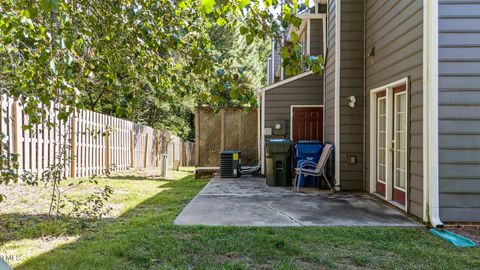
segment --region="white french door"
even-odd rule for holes
[[[374,128],[371,141],[373,143],[374,159],[374,183],[372,187],[375,193],[389,201],[405,206],[406,200],[408,172],[407,152],[408,136],[408,100],[406,84],[402,84],[395,86],[376,90],[372,97],[372,103],[375,102],[372,108],[374,115],[371,119]]]
[[[393,177],[394,181],[392,194],[393,200],[405,206],[407,175],[407,101],[407,95],[405,86],[393,89],[394,97],[393,108],[393,139],[392,143],[393,149],[392,148],[393,156]]]
[[[376,186],[376,192],[381,195],[385,197],[385,191],[387,179],[387,151],[388,153],[387,144],[387,102],[386,91],[377,94],[377,117],[376,115],[377,123],[377,134],[376,132],[377,143],[376,152],[377,156],[376,173],[377,171]]]

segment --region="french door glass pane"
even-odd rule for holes
[[[385,182],[386,178],[386,170],[385,166],[381,165],[379,165],[378,171],[379,175],[378,176],[378,180],[383,181],[381,182]]]
[[[405,189],[406,179],[406,175],[405,171],[400,170],[396,170],[396,179],[398,179],[396,185],[394,185],[398,188]]]
[[[406,185],[406,181],[407,147],[406,143],[407,137],[407,128],[406,105],[406,93],[395,94],[395,113],[394,111],[395,119],[395,132],[394,130],[395,150],[394,156],[395,162],[395,179],[394,183],[396,187],[404,189]]]
[[[386,98],[379,98],[377,101],[377,158],[377,179],[385,183],[386,179],[386,154],[387,148],[386,137],[387,133],[386,126]]]

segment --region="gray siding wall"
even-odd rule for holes
[[[290,105],[323,105],[323,76],[319,74],[313,74],[285,84],[265,92],[265,128],[272,128],[277,120],[282,120],[287,121],[287,133],[286,138],[289,138],[290,124]]]
[[[364,0],[341,0],[341,48],[340,79],[340,167],[341,190],[364,190],[363,159],[364,103],[364,90],[363,86],[364,68],[364,63],[363,59],[364,51]],[[357,100],[355,108],[349,108],[347,101],[348,96],[355,96]],[[349,164],[347,157],[350,155],[356,156],[357,160],[357,164]]]
[[[324,118],[325,116],[324,125],[324,137],[325,142],[334,143],[334,114],[335,92],[335,8],[336,0],[329,0],[327,8],[327,53],[325,59],[325,97]]]
[[[441,220],[445,222],[480,222],[480,1],[440,1],[439,12],[439,129],[440,209]]]
[[[410,212],[419,217],[423,217],[423,175],[422,126],[423,56],[423,2],[415,0],[367,0],[366,27],[366,53],[375,46],[375,56],[366,58],[366,89],[370,90],[393,82],[406,77],[410,77],[409,114],[410,119],[409,150],[409,205]],[[368,164],[369,159],[367,155],[367,170],[371,171],[375,169],[372,164]],[[367,102],[367,115],[369,112],[369,106]],[[368,120],[366,132],[369,131]],[[366,100],[369,101],[369,93]]]
[[[311,29],[310,32],[310,54],[315,56],[319,55],[323,55],[323,43],[323,20],[319,19],[311,19],[310,24]]]

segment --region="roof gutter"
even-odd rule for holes
[[[423,69],[423,82],[424,86],[423,101],[423,158],[424,162],[423,166],[424,178],[424,219],[428,220],[433,227],[442,227],[443,224],[440,218],[439,209],[439,173],[438,142],[438,44],[438,0],[423,0],[424,10],[424,21],[423,58],[424,62]]]

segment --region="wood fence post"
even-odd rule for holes
[[[14,99],[12,106],[12,126],[13,132],[12,136],[13,146],[13,153],[17,155],[18,158],[19,170],[21,172],[23,168],[22,163],[23,157],[22,152],[22,130],[21,119],[20,119],[22,116],[21,109],[18,105],[16,101]],[[5,121],[2,119],[0,119],[0,121]]]
[[[110,152],[110,127],[108,124],[106,128],[105,143],[106,147],[105,152],[105,170],[107,174],[110,173]]]
[[[70,160],[70,177],[75,179],[76,175],[76,165],[75,167],[76,159],[76,144],[77,146],[76,139],[76,112],[74,111],[71,118],[71,125],[70,144],[71,148],[70,155],[71,155]]]
[[[221,143],[220,150],[223,151],[225,150],[225,116],[226,112],[225,108],[222,108],[221,111],[221,127],[220,134],[221,138],[220,139]]]
[[[155,141],[155,167],[159,167],[159,159],[160,155],[159,152],[159,135],[158,133],[160,132],[156,132]]]
[[[184,161],[185,163],[185,155],[184,142],[181,138],[179,141],[180,147],[180,166],[185,166]]]
[[[130,167],[133,168],[134,168],[135,163],[134,160],[134,139],[133,130],[130,130]]]
[[[200,112],[198,107],[196,107],[195,112],[195,165],[199,166],[200,146],[200,142],[199,144],[200,138]]]
[[[148,143],[149,135],[147,132],[145,138],[144,159],[144,168],[147,168],[148,147]]]

